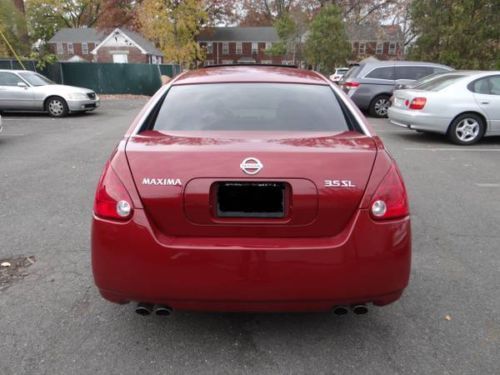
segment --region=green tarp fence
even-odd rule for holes
[[[155,65],[151,64],[126,64],[104,63],[72,63],[58,62],[47,66],[39,72],[55,82],[68,85],[84,87],[89,88],[101,94],[120,94],[153,95],[161,86],[161,75],[166,75],[173,77],[181,72],[180,65],[170,64]],[[20,65],[16,62],[11,60],[0,60],[0,69],[21,69]],[[35,70],[35,63],[32,61],[25,65],[27,69]]]

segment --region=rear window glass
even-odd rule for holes
[[[345,79],[352,77],[355,77],[358,73],[360,71],[361,67],[360,65],[355,65],[351,67],[343,77]]]
[[[159,110],[154,126],[155,130],[177,131],[234,130],[305,131],[348,131],[349,127],[336,97],[329,86],[298,84],[252,83],[227,83],[223,84],[183,85],[171,87],[166,96]]]
[[[420,85],[418,87],[419,90],[434,91],[439,91],[447,87],[464,77],[464,75],[445,75],[436,78]]]

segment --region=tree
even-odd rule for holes
[[[203,50],[196,41],[196,37],[200,31],[201,27],[208,22],[208,17],[202,1],[198,0],[144,0],[137,12],[138,18],[139,28],[143,35],[156,43],[164,54],[167,61],[174,61],[184,65],[189,65],[197,61],[203,60]]]
[[[94,27],[102,13],[101,0],[27,0],[26,4],[27,8],[27,14],[30,37],[35,41],[39,40],[46,41],[52,37],[59,28],[66,27],[74,28],[83,27]]]
[[[22,14],[15,6],[12,0],[0,0],[0,32],[1,32],[18,55],[25,56],[29,53],[29,46],[24,37],[26,34],[26,23]],[[8,46],[4,39],[0,35],[0,57],[15,56]]]
[[[101,0],[101,14],[98,18],[96,24],[97,28],[104,30],[107,30],[125,26],[132,29],[136,28],[136,14],[138,3],[136,0]]]
[[[413,3],[411,9],[412,29],[417,38],[415,44],[411,50],[411,57],[416,59],[440,62],[454,67],[458,69],[489,69],[497,67],[500,60],[500,3],[496,0],[420,0]]]
[[[350,53],[351,46],[348,42],[341,11],[336,5],[329,5],[321,9],[311,23],[305,46],[305,53],[308,63],[312,64],[317,69],[325,73],[330,73],[337,65],[344,65]]]

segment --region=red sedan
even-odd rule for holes
[[[115,303],[138,302],[136,312],[146,315],[154,311],[159,315],[167,315],[173,310],[232,311],[324,311],[366,313],[368,304],[385,305],[397,300],[408,284],[411,254],[411,233],[409,211],[405,186],[395,162],[357,108],[334,84],[318,73],[289,67],[257,66],[218,66],[184,73],[159,90],[138,116],[107,162],[97,187],[92,222],[92,264],[96,284],[103,297]]]

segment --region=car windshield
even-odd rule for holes
[[[338,100],[329,86],[300,84],[270,83],[224,83],[220,84],[188,85],[174,86],[169,90],[156,118],[154,129],[171,131],[180,130],[232,130],[299,131],[346,131],[350,130],[343,112]]]
[[[443,75],[419,85],[418,87],[414,88],[420,90],[433,91],[439,91],[449,86],[466,75],[452,74],[454,75]]]
[[[19,75],[31,85],[34,86],[43,86],[53,84],[55,83],[53,82],[47,78],[37,73],[27,72],[20,72]]]

